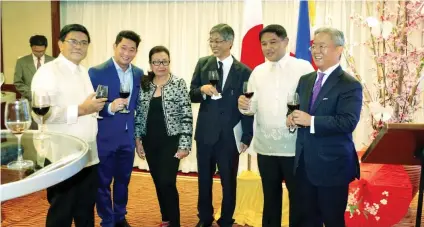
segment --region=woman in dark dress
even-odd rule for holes
[[[156,46],[151,49],[149,53],[149,61],[151,70],[148,74],[142,78],[141,87],[136,110],[135,123],[136,150],[139,157],[143,159],[146,158],[154,182],[162,216],[162,220],[161,227],[180,227],[179,197],[176,185],[176,178],[180,160],[186,157],[191,149],[192,137],[192,113],[191,104],[186,84],[184,80],[175,76],[170,73],[170,55],[168,49],[162,46]]]

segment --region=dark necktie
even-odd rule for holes
[[[37,57],[37,70],[40,68],[41,64],[41,58],[39,57]]]
[[[223,63],[220,61],[218,61],[219,66],[218,69],[219,80],[218,85],[220,86],[218,86],[221,91],[223,90]]]
[[[322,82],[325,75],[324,73],[320,72],[318,72],[318,79],[315,84],[313,88],[312,95],[312,99],[310,105],[310,110],[311,110],[316,100],[322,86]]]

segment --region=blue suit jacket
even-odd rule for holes
[[[243,82],[248,81],[251,71],[248,67],[235,59],[231,67],[225,84],[222,93],[222,99],[213,101],[209,95],[204,100],[200,90],[201,86],[210,83],[208,77],[208,71],[217,70],[217,61],[215,56],[208,56],[200,59],[197,64],[192,78],[190,90],[190,98],[193,103],[200,103],[200,107],[198,115],[195,136],[196,141],[203,144],[212,145],[218,142],[221,132],[223,132],[223,137],[231,143],[235,143],[233,128],[241,121],[243,133],[241,140],[243,143],[249,145],[253,135],[253,117],[241,114],[238,108],[238,97],[243,94]]]
[[[297,89],[300,97],[300,110],[306,112],[315,117],[314,122],[315,134],[310,134],[310,127],[303,128],[299,128],[296,145],[295,169],[299,164],[299,158],[303,152],[305,171],[311,183],[317,186],[334,186],[345,185],[357,178],[359,179],[360,172],[358,159],[355,147],[352,138],[352,134],[360,118],[360,114],[362,106],[362,86],[355,78],[343,71],[341,67],[337,67],[329,76],[319,93],[313,107],[309,110],[310,102],[312,95],[312,90],[315,83],[317,73],[315,72],[302,76],[300,80]]]
[[[89,75],[95,91],[98,85],[108,85],[108,99],[104,108],[98,114],[104,118],[98,121],[98,128],[97,141],[99,153],[99,156],[108,155],[108,153],[118,148],[122,139],[122,135],[127,135],[131,137],[130,139],[132,147],[135,147],[134,126],[134,120],[136,104],[140,88],[140,82],[143,71],[139,68],[133,65],[132,64],[133,76],[133,87],[131,92],[131,96],[128,107],[131,113],[123,114],[117,112],[113,115],[108,114],[108,105],[116,99],[120,97],[119,93],[120,89],[120,81],[114,64],[112,58],[100,65],[93,67],[89,69]],[[126,127],[128,127],[128,132],[126,132]]]

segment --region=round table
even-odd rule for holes
[[[32,160],[34,163],[34,167],[29,169],[15,170],[6,168],[8,163],[17,159],[17,138],[7,130],[1,130],[1,177],[0,192],[1,202],[29,194],[46,188],[61,182],[78,173],[86,164],[88,160],[87,154],[89,148],[87,143],[80,139],[72,136],[55,133],[45,133],[49,137],[45,139],[37,139],[38,131],[29,130],[25,132],[22,137],[23,160]]]

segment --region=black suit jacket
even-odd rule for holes
[[[359,179],[360,172],[358,159],[355,147],[352,138],[352,134],[360,118],[360,114],[362,106],[362,86],[356,79],[347,73],[340,66],[331,73],[321,89],[318,95],[313,107],[309,109],[312,91],[316,79],[317,73],[315,72],[302,76],[300,80],[297,88],[300,98],[300,110],[306,112],[315,117],[314,122],[315,134],[310,133],[310,127],[302,128],[298,128],[298,135],[296,143],[296,148],[295,167],[299,166],[299,159],[302,153],[304,158],[305,166],[305,170],[310,181],[317,186],[330,186],[345,185],[352,181],[355,177]]]
[[[238,109],[238,97],[243,94],[243,83],[249,79],[251,71],[248,67],[235,59],[231,67],[222,92],[222,98],[218,100],[213,100],[207,95],[205,100],[200,90],[202,85],[210,84],[208,76],[208,71],[217,70],[217,61],[215,56],[208,56],[199,59],[194,72],[190,88],[190,98],[193,103],[200,103],[200,107],[198,115],[195,136],[195,141],[205,144],[212,145],[219,141],[220,132],[224,133],[223,137],[226,141],[235,142],[233,129],[241,119],[243,133],[241,141],[245,144],[249,145],[251,141],[253,133],[253,117],[242,115]]]

